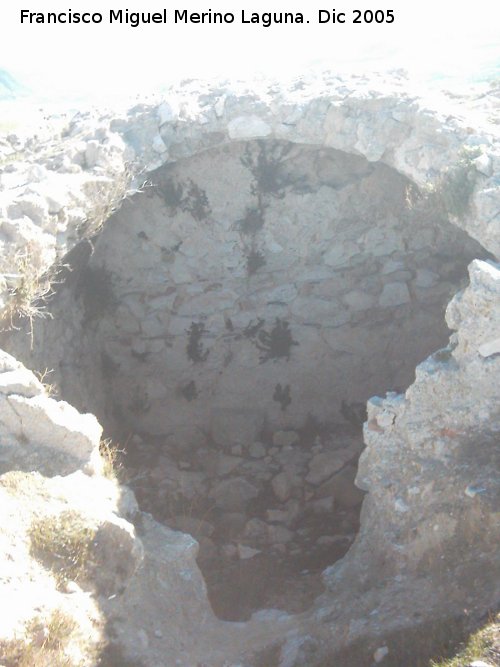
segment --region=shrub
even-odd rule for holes
[[[255,145],[247,143],[241,163],[250,170],[253,176],[252,193],[268,195],[278,198],[284,198],[284,189],[287,183],[281,167],[283,162],[293,147],[293,144],[289,142],[276,142],[259,140]]]
[[[260,358],[260,363],[264,363],[269,360],[285,359],[289,360],[292,346],[300,344],[292,338],[289,322],[276,317],[275,325],[269,332],[263,329],[259,330],[256,337],[255,344],[261,353]]]
[[[185,212],[189,212],[195,220],[202,221],[210,215],[211,211],[209,201],[205,191],[201,188],[190,178],[185,184],[177,183],[174,179],[168,178],[158,185],[158,189],[170,211],[174,214],[180,209]]]
[[[459,160],[454,166],[449,168],[442,177],[438,186],[438,194],[442,200],[443,205],[447,213],[452,216],[459,218],[464,218],[470,211],[470,203],[477,177],[477,172],[473,160],[478,157],[480,153],[480,149],[463,148],[461,152]]]
[[[79,227],[78,232],[80,239],[87,238],[94,235],[99,232],[104,224],[119,208],[125,199],[133,193],[142,191],[146,184],[137,190],[133,191],[129,188],[132,180],[133,167],[126,164],[124,169],[118,173],[115,173],[112,178],[104,178],[100,180],[91,180],[84,184],[83,189],[87,201],[92,203],[90,211],[84,223]]]
[[[64,653],[71,639],[72,634],[77,628],[76,621],[59,609],[55,609],[46,621],[39,618],[32,619],[26,626],[26,637],[22,639],[15,639],[7,641],[0,641],[0,663],[6,667],[80,667]]]
[[[33,336],[33,319],[37,317],[45,317],[49,314],[45,309],[45,302],[51,291],[51,280],[49,274],[44,274],[38,269],[35,254],[29,243],[23,250],[18,252],[14,259],[14,274],[16,278],[15,282],[9,291],[9,297],[1,319],[7,323],[7,329],[17,328],[16,321],[21,318],[27,318],[30,323],[30,335]]]
[[[255,207],[247,207],[244,218],[238,221],[238,228],[241,233],[247,235],[256,235],[264,226],[264,218],[265,208],[260,199],[259,201],[259,206]]]
[[[110,438],[107,438],[100,441],[99,450],[103,463],[103,474],[106,478],[114,480],[120,479],[123,471],[123,464],[121,458],[124,452],[117,444],[114,444]]]
[[[42,371],[38,371],[34,370],[33,372],[37,378],[43,386],[45,393],[50,397],[54,397],[59,394],[59,390],[56,383],[52,383],[47,381],[50,374],[55,370],[46,368]]]
[[[463,219],[470,211],[470,205],[478,174],[474,162],[481,152],[478,148],[465,147],[460,151],[458,161],[441,175],[434,184],[428,186],[421,192],[410,186],[407,190],[407,202],[409,209],[413,209],[420,214],[434,218],[438,215],[447,216]]]
[[[3,313],[0,313],[0,320],[8,323],[6,328],[15,328],[15,322],[17,318],[28,318],[30,323],[30,334],[33,338],[33,318],[47,316],[45,305],[47,299],[52,293],[52,285],[56,283],[61,271],[61,266],[54,266],[49,271],[41,270],[38,266],[36,254],[29,244],[14,259],[13,273],[17,275],[16,284],[10,289],[10,297]],[[81,239],[94,235],[100,230],[105,222],[119,207],[128,196],[136,192],[141,192],[147,184],[133,191],[130,190],[132,168],[127,165],[124,170],[117,174],[111,179],[103,179],[97,182],[91,181],[85,184],[84,190],[88,200],[94,204],[86,220],[77,230]]]
[[[406,189],[406,204],[409,212],[421,219],[428,220],[434,220],[441,217],[445,219],[451,216],[463,220],[470,212],[471,201],[478,175],[474,162],[481,152],[480,148],[470,147],[465,147],[460,151],[458,161],[448,168],[444,172],[434,183],[426,186],[420,190],[412,184],[408,185]]]
[[[273,401],[280,403],[281,409],[283,411],[285,411],[292,401],[290,390],[290,384],[285,385],[284,388],[279,382],[275,388],[273,396]]]
[[[456,656],[450,659],[431,661],[431,667],[468,667],[474,660],[482,660],[488,664],[500,664],[500,614],[498,614],[496,619],[474,633],[469,637],[465,646]]]
[[[250,276],[254,275],[260,268],[266,265],[266,261],[263,253],[255,250],[251,250],[247,257],[247,275]]]
[[[51,569],[59,583],[69,580],[81,581],[89,567],[91,556],[91,550],[96,531],[81,514],[72,510],[67,510],[58,515],[47,517],[34,521],[29,531],[32,555],[45,566]]]
[[[200,323],[193,322],[187,331],[188,337],[188,342],[186,348],[186,352],[189,359],[195,363],[205,362],[209,354],[209,350],[204,348],[203,344],[201,341],[202,336],[207,332],[204,323],[200,322]]]

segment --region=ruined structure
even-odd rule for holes
[[[434,644],[403,640],[469,609],[488,610],[498,599],[498,441],[500,425],[500,250],[498,120],[498,90],[476,99],[425,101],[403,77],[343,79],[328,75],[279,86],[207,86],[190,82],[158,104],[138,106],[122,114],[83,114],[37,138],[6,137],[0,184],[4,330],[1,346],[31,369],[50,369],[60,397],[83,413],[92,412],[109,435],[125,448],[129,481],[140,507],[127,492],[115,507],[136,526],[116,518],[125,539],[108,522],[101,532],[122,545],[121,581],[93,586],[95,604],[124,656],[148,667],[162,664],[289,667],[329,665],[412,664]],[[39,470],[50,487],[54,475],[76,475],[88,485],[101,484],[98,423],[56,406],[25,367],[6,356],[1,409],[3,469]],[[80,439],[63,431],[82,419]]]

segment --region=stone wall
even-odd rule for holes
[[[448,341],[442,315],[446,304],[465,279],[467,264],[485,250],[446,220],[443,212],[426,199],[412,183],[387,166],[336,150],[263,140],[214,149],[151,173],[150,186],[127,202],[109,221],[91,249],[86,245],[88,261],[78,262],[76,250],[64,260],[72,266],[67,280],[49,306],[54,318],[35,325],[35,345],[49,360],[50,340],[57,341],[55,354],[65,395],[79,403],[83,377],[89,394],[85,404],[111,429],[119,422],[121,433],[169,437],[178,448],[198,446],[211,436],[219,446],[230,448],[247,430],[249,443],[258,439],[264,429],[301,428],[309,418],[328,424],[345,420],[341,406],[360,403],[385,390],[402,390],[412,382],[414,366]],[[221,410],[235,428],[220,430]]]

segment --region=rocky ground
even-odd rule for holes
[[[138,511],[134,497],[104,475],[105,463],[99,453],[101,429],[93,415],[81,415],[70,405],[51,399],[35,375],[3,351],[0,356],[0,490],[2,513],[0,536],[0,585],[2,602],[0,614],[0,662],[8,667],[25,667],[95,665],[109,641],[106,631],[106,620],[99,607],[99,597],[115,595],[140,566],[144,552],[133,527],[123,516],[131,516]]]
[[[305,610],[322,589],[321,571],[346,553],[359,527],[359,511],[364,494],[354,485],[358,458],[362,448],[359,426],[339,425],[327,428],[312,424],[301,432],[278,431],[248,445],[236,444],[224,450],[212,443],[212,448],[196,449],[191,456],[184,449],[177,454],[157,441],[144,442],[136,435],[127,445],[127,475],[141,507],[170,527],[192,534],[200,544],[198,561],[206,579],[211,602],[215,612],[226,620],[242,620],[258,609],[277,608],[296,613]],[[223,438],[227,441],[227,421]],[[218,440],[222,435],[215,431],[214,436]],[[254,586],[257,575],[261,585]],[[241,430],[234,436],[241,440]]]

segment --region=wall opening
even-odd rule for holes
[[[449,335],[443,316],[445,305],[466,280],[468,263],[486,252],[427,202],[409,180],[385,165],[336,150],[277,141],[253,141],[230,144],[163,167],[150,175],[151,185],[125,203],[94,240],[80,243],[65,259],[65,277],[49,307],[55,319],[35,323],[34,350],[21,350],[18,336],[8,346],[33,367],[54,369],[61,396],[82,410],[94,411],[109,434],[125,447],[129,481],[143,509],[173,527],[193,534],[200,541],[200,560],[215,613],[227,620],[241,620],[264,606],[304,612],[321,589],[320,572],[346,553],[357,532],[363,494],[354,483],[362,441],[365,402],[372,395],[404,390],[413,380],[415,366],[429,354],[447,344]]]

